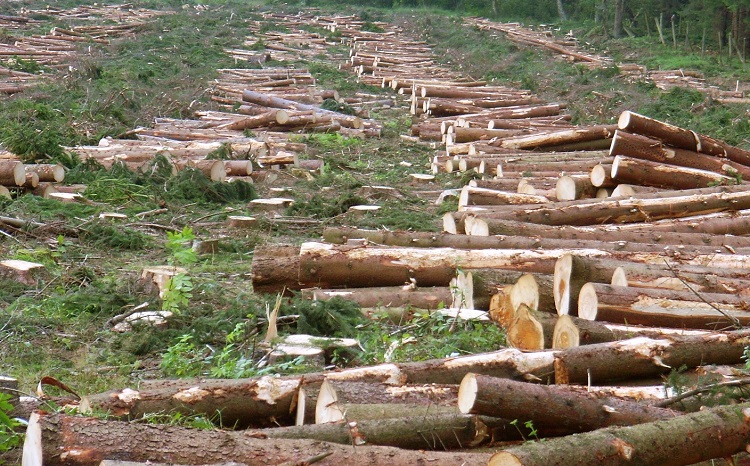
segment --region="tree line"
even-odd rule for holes
[[[412,7],[437,8],[464,14],[477,15],[504,20],[521,20],[541,23],[573,21],[578,22],[591,22],[598,33],[615,38],[626,37],[655,36],[666,45],[686,45],[693,47],[710,48],[727,53],[736,53],[743,61],[750,47],[750,37],[748,33],[748,13],[750,9],[750,0],[517,0],[349,0],[353,4],[391,8]]]

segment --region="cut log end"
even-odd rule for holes
[[[623,130],[627,129],[630,125],[631,118],[632,112],[628,111],[623,111],[619,117],[618,120],[618,128],[622,130]]]
[[[469,373],[462,379],[458,393],[458,409],[463,414],[469,414],[471,411],[475,403],[478,390],[478,384],[476,378],[476,374]]]
[[[578,303],[578,316],[584,319],[593,321],[596,320],[598,309],[598,300],[595,288],[591,283],[587,283],[582,286],[579,294]]]
[[[553,296],[555,305],[558,315],[566,315],[570,313],[570,285],[570,277],[573,265],[573,257],[569,254],[565,254],[556,261],[554,269],[553,288]]]
[[[558,318],[554,328],[552,342],[552,349],[563,349],[577,347],[580,343],[579,330],[569,315],[561,315]]]
[[[516,311],[516,315],[507,332],[507,339],[510,346],[521,350],[536,351],[544,349],[544,333],[542,325],[530,314],[528,306],[522,304]]]

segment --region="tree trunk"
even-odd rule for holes
[[[462,381],[458,395],[458,405],[460,412],[510,419],[516,419],[533,422],[534,426],[545,427],[554,427],[568,433],[587,432],[605,427],[632,425],[677,417],[683,413],[669,409],[651,407],[639,402],[613,397],[606,397],[588,392],[582,387],[533,384],[485,376],[469,373]]]
[[[743,404],[732,406],[721,406],[667,420],[657,421],[630,427],[614,427],[583,434],[524,444],[496,453],[489,462],[489,466],[542,466],[565,466],[573,464],[619,465],[630,464],[676,466],[696,463],[704,460],[726,458],[745,449],[747,438],[750,434],[750,405]]]
[[[442,306],[449,307],[452,299],[450,287],[430,287],[413,289],[409,287],[378,287],[376,288],[354,288],[329,290],[317,289],[303,290],[303,295],[315,300],[327,300],[336,297],[349,301],[355,302],[364,308],[389,307],[401,307],[408,306],[419,309],[436,309]]]
[[[514,205],[537,204],[545,204],[550,201],[546,197],[531,195],[506,192],[483,188],[474,188],[466,185],[461,191],[458,204],[459,208],[471,205]]]
[[[242,97],[243,101],[274,108],[282,109],[305,110],[311,110],[326,115],[330,115],[335,119],[340,122],[342,126],[358,129],[363,127],[363,121],[358,117],[328,110],[323,109],[318,106],[298,103],[293,101],[270,95],[256,92],[249,90],[245,90]]]
[[[622,37],[623,33],[623,22],[625,9],[624,6],[625,0],[615,0],[614,16],[613,25],[613,37],[617,39]]]
[[[556,199],[559,201],[567,201],[571,200],[595,197],[598,190],[597,187],[592,184],[589,175],[566,175],[560,177],[555,187]]]
[[[730,145],[722,141],[698,134],[690,130],[665,123],[625,110],[618,119],[618,128],[627,131],[658,139],[671,146],[720,157],[724,157],[739,164],[750,166],[750,152]]]
[[[20,161],[8,159],[0,160],[0,185],[11,186],[19,186],[23,185],[26,179],[26,174],[24,164]]]
[[[601,125],[539,134],[505,139],[501,143],[501,147],[516,149],[532,149],[551,146],[558,146],[582,142],[588,142],[607,139],[611,139],[616,129],[616,125]]]
[[[319,454],[332,452],[324,464],[347,465],[391,466],[395,464],[417,464],[436,460],[442,464],[459,464],[486,465],[489,454],[412,451],[388,447],[339,445],[315,440],[299,439],[255,439],[251,433],[216,430],[201,430],[170,426],[139,424],[62,415],[42,414],[37,412],[31,418],[24,447],[24,465],[31,466],[74,466],[98,466],[105,458],[116,458],[123,461],[162,462],[173,464],[200,464],[236,461],[246,465],[297,464]]]
[[[689,368],[704,364],[709,361],[713,364],[736,364],[741,363],[744,349],[748,344],[748,330],[744,330],[696,336],[671,336],[655,339],[640,337],[622,341],[581,346],[555,353],[555,384],[589,384],[600,385],[619,380],[643,378],[665,373],[685,365]]]
[[[562,0],[556,0],[556,2],[558,13],[561,22],[562,21],[567,21],[567,17],[566,13],[564,9]]]
[[[282,245],[267,245],[257,247],[254,252],[252,264],[252,283],[254,291],[260,293],[272,293],[279,292],[285,289],[290,290],[296,290],[301,289],[298,279],[300,255],[300,246]]]
[[[82,411],[95,410],[103,412],[120,419],[137,419],[149,414],[162,412],[166,413],[201,414],[207,417],[220,419],[223,425],[241,427],[253,426],[260,427],[292,423],[297,394],[300,384],[300,379],[279,379],[268,376],[257,379],[240,379],[232,381],[210,380],[192,385],[188,388],[170,386],[168,385],[150,390],[135,390],[129,389],[117,390],[87,397],[82,403]]]
[[[339,246],[310,242],[302,245],[300,253],[299,281],[304,286],[339,287],[392,286],[408,284],[413,278],[418,286],[446,286],[455,275],[458,268],[469,270],[477,268],[507,268],[532,272],[551,273],[556,259],[568,251],[562,250],[467,250],[444,248],[397,248],[362,246]],[[597,250],[596,255],[607,254]]]
[[[620,183],[655,187],[663,189],[690,189],[708,187],[723,184],[735,184],[734,178],[709,171],[682,167],[617,155],[613,163],[611,175],[612,179]]]
[[[689,150],[669,147],[658,140],[618,130],[615,133],[609,155],[615,156],[619,155],[666,164],[709,171],[727,176],[734,170],[746,179],[750,179],[750,167],[722,158]]]
[[[555,306],[558,315],[565,315],[576,314],[578,298],[581,289],[588,280],[586,277],[591,274],[587,269],[588,262],[584,259],[574,254],[565,254],[556,261],[553,278],[553,285],[552,289],[553,293]]]
[[[614,286],[598,283],[588,283],[581,288],[578,301],[578,316],[585,319],[629,324],[678,328],[719,329],[730,327],[735,324],[747,325],[750,321],[750,312],[746,311],[747,301],[745,297],[726,293],[696,293],[692,291]]]

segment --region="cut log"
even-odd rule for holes
[[[529,306],[522,304],[516,308],[514,317],[510,325],[507,329],[507,333],[506,337],[510,347],[528,351],[536,351],[543,350],[545,345],[545,340],[544,331],[541,324],[533,317],[529,311]]]
[[[24,465],[33,466],[50,465],[98,466],[104,458],[117,458],[124,461],[159,462],[174,464],[200,464],[236,461],[246,464],[268,464],[269,460],[276,464],[296,464],[320,454],[330,454],[326,462],[333,465],[353,464],[375,466],[391,466],[395,463],[406,464],[435,461],[445,464],[485,465],[490,454],[414,451],[385,447],[361,445],[354,449],[349,445],[339,445],[315,440],[277,439],[258,439],[250,433],[218,430],[199,430],[180,427],[119,422],[80,417],[34,413],[28,427],[24,452]]]
[[[591,198],[595,197],[597,191],[597,187],[593,185],[588,175],[566,175],[559,178],[555,188],[555,196],[557,200],[564,201],[587,198]]]
[[[564,130],[553,132],[508,138],[502,140],[500,146],[505,148],[533,150],[543,147],[562,147],[574,144],[579,143],[589,143],[592,141],[606,140],[611,139],[617,127],[616,125],[602,125],[588,127]]]
[[[745,450],[747,437],[750,433],[750,405],[742,404],[733,406],[722,406],[674,418],[627,427],[614,427],[583,434],[551,439],[541,442],[531,442],[496,453],[489,462],[489,466],[559,466],[575,464],[618,465],[626,464],[661,465],[684,465],[712,459],[726,458]]]
[[[458,204],[459,208],[471,205],[503,205],[544,204],[550,202],[546,197],[506,192],[483,188],[477,188],[466,186],[461,191]]]
[[[162,412],[166,413],[199,414],[219,420],[225,426],[245,427],[249,426],[264,427],[285,423],[292,424],[294,417],[297,392],[300,387],[300,380],[282,379],[267,376],[257,379],[239,379],[235,381],[217,381],[211,380],[194,384],[188,388],[178,388],[167,386],[151,390],[134,390],[128,388],[85,397],[82,401],[80,410],[85,413],[94,410],[105,412],[118,419],[137,419],[149,414]]]
[[[689,189],[713,186],[720,184],[736,184],[733,177],[716,173],[711,171],[683,167],[618,155],[613,162],[611,176],[618,183],[650,186],[665,189]]]
[[[299,270],[300,252],[299,246],[283,245],[272,245],[257,246],[254,252],[251,271],[253,290],[259,293],[271,293],[281,291],[285,289],[292,290],[302,289],[298,279]]]
[[[553,330],[551,349],[565,349],[579,346],[580,342],[580,333],[578,328],[568,314],[558,315],[558,317]]]
[[[437,287],[415,288],[406,285],[405,287],[391,287],[357,288],[329,290],[320,289],[302,290],[303,297],[307,296],[314,300],[326,300],[336,297],[357,303],[361,307],[365,308],[388,307],[401,307],[408,306],[420,309],[435,309],[448,306],[452,301],[451,289],[447,287]]]
[[[565,254],[556,261],[555,266],[553,280],[553,293],[555,306],[558,315],[565,315],[574,314],[577,309],[578,296],[583,285],[590,280],[591,273],[586,270],[587,264],[586,260],[573,254]]]
[[[364,405],[368,404],[401,406],[405,405],[429,407],[450,407],[455,408],[458,390],[458,385],[438,385],[434,384],[422,385],[407,385],[396,387],[383,384],[364,382],[333,382],[326,379],[321,386],[317,398],[315,410],[316,414],[316,423],[333,422],[343,419],[362,419],[351,415],[353,413],[343,407],[348,404],[357,404]],[[434,412],[425,414],[437,414]]]
[[[623,111],[618,120],[618,129],[658,139],[671,146],[720,157],[724,157],[739,164],[750,166],[750,152],[730,145],[722,141],[698,134],[696,132],[646,117],[630,111]]]
[[[464,250],[444,248],[395,248],[364,246],[340,246],[310,242],[302,245],[300,251],[299,283],[307,287],[353,287],[402,285],[416,279],[417,286],[446,286],[455,275],[457,269],[469,270],[479,268],[515,269],[531,272],[552,273],[555,260],[569,251],[561,250],[538,251],[534,250]],[[602,250],[593,255],[606,255]]]
[[[25,183],[26,177],[25,165],[20,161],[8,159],[0,159],[0,185],[11,186],[21,186]]]
[[[0,261],[0,277],[10,280],[16,281],[24,285],[33,286],[37,285],[38,280],[42,279],[45,268],[44,264],[31,262],[22,260],[9,259]]]
[[[743,325],[750,323],[750,313],[747,309],[746,297],[724,293],[697,293],[690,291],[613,286],[599,283],[588,283],[581,288],[578,303],[578,316],[588,320],[597,320],[618,323],[679,328],[714,329],[726,328],[736,324]]]
[[[640,337],[614,342],[580,346],[557,352],[555,356],[555,384],[584,384],[603,385],[618,380],[644,378],[668,372],[684,365],[688,368],[695,367],[709,361],[716,364],[736,364],[741,362],[744,349],[748,343],[750,334],[747,330],[736,331],[695,336],[666,336],[659,339]]]
[[[693,151],[665,146],[661,141],[638,135],[616,130],[610,150],[610,155],[614,156],[621,155],[653,162],[709,171],[720,174],[731,175],[737,173],[746,179],[750,179],[750,167],[730,161],[724,158],[703,154]]]
[[[606,427],[632,425],[677,417],[683,413],[669,409],[651,407],[639,402],[612,397],[603,397],[599,394],[589,393],[582,387],[561,386],[533,384],[485,376],[469,373],[462,380],[458,395],[458,407],[461,412],[467,414],[478,414],[507,419],[523,419],[533,422],[534,426],[545,427],[555,427],[567,433],[586,432]]]
[[[614,188],[617,184],[611,177],[611,164],[598,164],[591,169],[590,176],[590,180],[592,185],[599,188]]]

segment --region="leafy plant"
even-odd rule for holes
[[[192,293],[194,286],[191,277],[185,274],[179,273],[170,278],[167,282],[164,290],[162,294],[162,310],[178,314],[189,304],[189,300],[193,297]]]
[[[197,262],[197,254],[192,248],[192,242],[196,237],[192,230],[189,226],[185,226],[182,231],[176,232],[167,232],[168,242],[167,240],[166,246],[171,253],[170,263],[181,265],[187,265]]]
[[[21,426],[21,423],[12,418],[10,418],[9,413],[14,410],[9,401],[11,398],[10,394],[0,392],[0,452],[6,451],[18,447],[23,439],[23,435],[17,431],[17,428]]]

